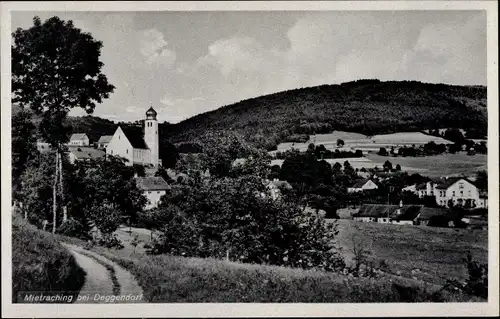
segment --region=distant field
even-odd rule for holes
[[[417,172],[430,177],[444,176],[448,176],[464,174],[468,175],[473,174],[478,170],[487,169],[487,155],[480,154],[471,156],[461,153],[456,154],[445,154],[433,156],[419,157],[385,157],[374,154],[368,154],[365,156],[380,166],[387,160],[391,162],[393,166],[399,164],[409,172]]]
[[[433,136],[424,134],[420,132],[403,132],[388,134],[376,135],[370,138],[362,134],[342,131],[335,131],[332,133],[311,135],[309,140],[305,143],[282,143],[278,145],[278,151],[283,151],[294,148],[305,151],[310,143],[313,143],[317,145],[322,144],[328,149],[332,150],[337,148],[337,140],[342,139],[345,143],[344,148],[359,149],[365,151],[373,151],[383,147],[387,148],[414,144],[417,145],[425,144],[431,141],[433,141],[438,144],[450,144],[453,143],[440,137]]]
[[[367,249],[371,252],[370,258],[376,262],[385,260],[389,267],[389,272],[396,274],[399,270],[403,276],[440,284],[446,283],[443,278],[466,280],[467,270],[462,260],[470,250],[476,260],[487,263],[488,249],[488,238],[486,230],[451,229],[419,226],[392,225],[373,223],[364,223],[344,219],[339,221],[339,241],[345,252],[346,258],[352,258],[353,236]]]
[[[377,167],[382,168],[384,161],[380,163],[372,160],[366,157],[356,158],[350,158],[328,159],[324,160],[333,166],[336,163],[343,165],[345,161],[348,161],[355,170],[356,168],[360,169],[362,168],[369,169]],[[419,172],[423,172],[427,169],[420,169],[415,167],[403,166],[402,164],[402,171]],[[271,161],[271,166],[276,165],[280,166],[280,168],[284,161],[280,159],[276,159]]]

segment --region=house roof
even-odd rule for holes
[[[133,148],[142,149],[149,149],[145,141],[144,140],[143,133],[141,128],[123,127],[121,127],[122,130],[127,138],[131,144]]]
[[[136,179],[136,183],[139,189],[144,190],[142,191],[161,190],[168,190],[171,188],[170,187],[162,177],[137,177]]]
[[[362,188],[366,183],[370,181],[370,179],[363,179],[361,180],[360,180],[354,183],[351,187],[352,188]]]
[[[418,218],[424,220],[428,220],[432,218],[432,217],[441,216],[445,216],[449,215],[450,211],[448,209],[440,208],[423,207],[420,211]]]
[[[70,148],[70,152],[78,159],[97,159],[102,157],[105,156],[105,152],[91,147],[77,147],[73,148],[74,147]]]
[[[451,177],[444,180],[441,180],[436,187],[436,188],[441,189],[446,189],[448,188],[460,180],[464,180],[472,184],[472,185],[476,185],[473,182],[466,178],[462,177]]]
[[[99,138],[98,143],[109,143],[112,138],[112,135],[104,135]]]
[[[72,134],[72,137],[71,135],[70,141],[81,140],[85,138],[89,139],[85,133],[74,133],[76,134]]]
[[[426,183],[421,183],[415,186],[416,190],[421,190],[426,189]]]
[[[388,216],[393,219],[400,220],[412,220],[417,217],[419,213],[423,206],[421,205],[404,205],[401,207],[398,205],[371,204],[370,204],[362,205],[357,213],[353,214],[354,217],[386,217]]]

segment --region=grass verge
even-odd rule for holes
[[[21,303],[26,301],[24,292],[28,292],[40,295],[48,296],[56,294],[75,300],[78,293],[85,281],[85,271],[79,267],[74,257],[63,247],[59,243],[53,235],[39,230],[22,219],[15,217],[12,224],[12,303]],[[41,302],[52,302],[46,300]]]

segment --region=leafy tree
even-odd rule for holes
[[[282,200],[274,201],[268,196],[260,196],[267,192],[260,178],[248,175],[237,178],[211,178],[203,182],[194,180],[190,183],[174,185],[173,189],[160,204],[159,209],[165,217],[162,234],[155,246],[155,252],[189,256],[224,258],[244,262],[330,270],[343,266],[343,261],[333,246],[337,233],[334,224],[326,224],[322,217],[304,213],[297,203]]]
[[[93,39],[91,35],[75,28],[72,21],[65,22],[57,17],[53,17],[42,23],[38,17],[34,17],[33,26],[27,29],[18,28],[12,35],[13,39],[12,50],[12,102],[17,103],[23,108],[29,106],[35,113],[43,115],[40,125],[41,137],[57,150],[55,163],[56,171],[53,190],[53,233],[56,229],[56,221],[57,207],[56,196],[57,188],[62,188],[61,155],[63,151],[62,144],[68,141],[69,128],[64,125],[64,121],[69,111],[76,107],[83,108],[88,114],[92,113],[97,103],[101,103],[114,90],[114,86],[108,83],[106,76],[100,72],[104,64],[99,59],[102,43]]]
[[[146,199],[141,190],[138,189],[134,178],[134,169],[126,165],[123,159],[108,155],[107,159],[100,159],[92,160],[84,166],[81,164],[77,164],[77,176],[72,180],[69,186],[71,199],[69,208],[72,215],[79,216],[84,219],[89,219],[94,220],[97,228],[103,233],[112,233],[124,218],[129,218],[133,223],[137,218],[137,214],[143,210],[146,203]]]
[[[488,172],[484,170],[476,172],[476,176],[475,185],[481,190],[487,190],[488,188]]]
[[[383,167],[384,171],[391,171],[393,167],[391,162],[387,160],[383,165]]]
[[[51,220],[51,207],[53,183],[53,176],[55,175],[54,158],[51,152],[41,153],[39,157],[31,159],[27,164],[25,169],[20,178],[21,182],[20,192],[19,196],[23,201],[22,211],[29,222],[41,228],[45,220]]]
[[[401,171],[402,169],[400,164],[397,164],[395,168],[397,172],[398,171]]]
[[[345,144],[345,142],[341,139],[337,139],[337,146],[340,147],[344,146]]]
[[[12,115],[12,176],[13,198],[16,202],[22,201],[22,197],[20,196],[21,176],[25,170],[30,159],[32,159],[38,156],[38,152],[36,148],[36,134],[35,127],[31,121],[31,114],[25,110],[21,110]]]
[[[452,129],[447,129],[444,134],[444,138],[451,141],[456,142],[460,142],[464,141],[464,137],[462,133],[459,129],[455,128],[450,128]]]
[[[386,149],[382,147],[381,147],[378,152],[377,154],[381,156],[388,156],[388,153]]]

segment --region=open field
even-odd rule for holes
[[[347,258],[352,258],[353,236],[354,240],[370,251],[370,259],[374,261],[376,265],[383,261],[388,265],[388,272],[395,274],[399,272],[403,277],[414,278],[437,284],[444,284],[446,280],[442,278],[465,280],[467,276],[467,269],[462,259],[466,257],[467,251],[471,251],[473,258],[481,262],[487,263],[488,249],[487,245],[488,239],[487,230],[452,229],[420,226],[394,225],[374,223],[365,223],[344,219],[338,220],[339,234],[339,243]]]
[[[479,154],[473,156],[469,156],[463,153],[458,153],[456,154],[445,154],[432,156],[418,157],[386,157],[375,154],[369,154],[365,156],[380,167],[381,167],[386,160],[389,160],[393,166],[400,164],[403,169],[411,173],[419,173],[430,177],[447,176],[459,175],[463,174],[468,175],[472,175],[479,170],[487,170],[487,155]]]
[[[343,148],[359,149],[365,152],[370,151],[377,151],[382,147],[389,148],[392,146],[396,147],[401,146],[421,145],[433,141],[438,144],[450,144],[453,143],[440,137],[433,136],[418,132],[401,132],[389,134],[382,134],[369,137],[362,134],[342,131],[335,131],[332,133],[311,135],[309,139],[306,143],[292,143],[288,142],[279,144],[277,149],[280,151],[285,151],[294,148],[305,151],[310,143],[313,143],[317,145],[322,144],[324,145],[326,149],[333,150],[337,149],[337,139],[342,139],[345,143]]]

